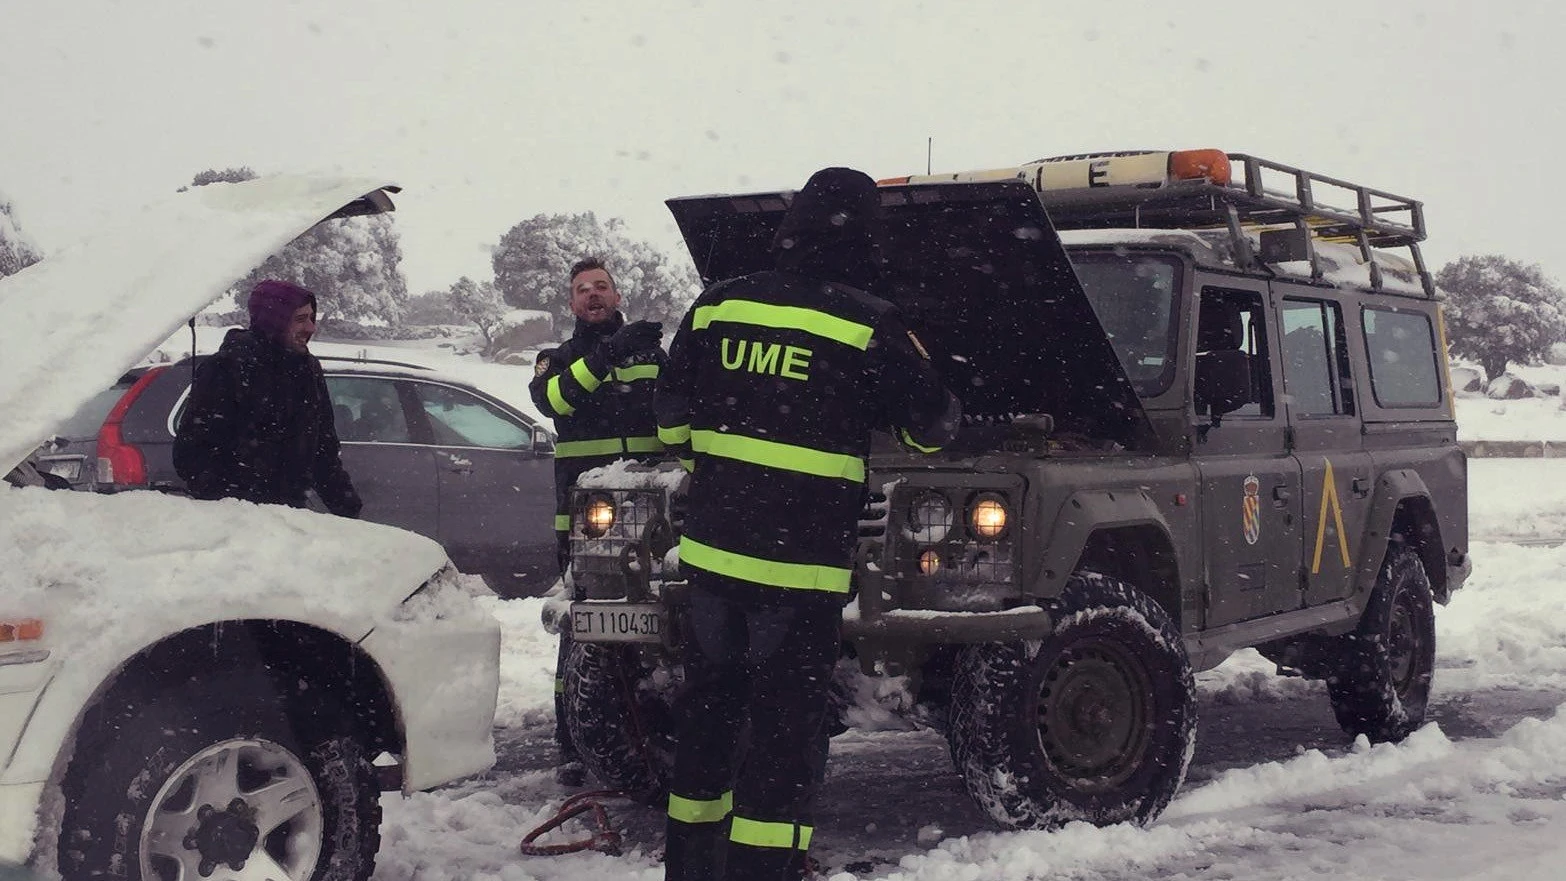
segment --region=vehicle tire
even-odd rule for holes
[[[573,642],[567,656],[563,687],[565,711],[569,733],[584,765],[603,785],[650,805],[661,805],[669,787],[674,761],[674,723],[672,703],[677,677],[670,669],[645,665],[634,647]]]
[[[498,596],[504,599],[516,599],[540,596],[553,586],[553,582],[545,578],[531,578],[519,573],[483,573],[481,577],[486,586]]]
[[[1389,551],[1356,631],[1338,638],[1335,671],[1327,677],[1328,693],[1339,725],[1351,736],[1364,735],[1373,742],[1399,742],[1424,723],[1434,665],[1435,639],[1432,587],[1420,556],[1412,549],[1397,543]]]
[[[1053,632],[1041,641],[969,646],[959,657],[953,683],[949,739],[952,757],[970,796],[995,822],[1008,829],[1048,829],[1078,820],[1100,825],[1150,822],[1165,808],[1183,781],[1195,744],[1196,705],[1193,674],[1180,634],[1162,608],[1121,581],[1084,570],[1073,575],[1063,593]]]
[[[112,698],[89,713],[64,781],[65,807],[57,845],[63,878],[118,878],[139,881],[207,877],[242,860],[247,877],[269,877],[291,881],[366,881],[373,873],[381,815],[376,775],[358,739],[331,726],[347,714],[326,706],[289,707],[264,675],[227,672],[198,678],[131,698]]]

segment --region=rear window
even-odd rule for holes
[[[1378,403],[1385,407],[1435,406],[1442,403],[1434,329],[1430,317],[1422,313],[1367,307],[1362,312],[1373,393]]]
[[[76,439],[93,437],[97,435],[105,418],[133,383],[126,382],[117,384],[91,397],[70,417],[56,429],[55,434],[68,439]]]

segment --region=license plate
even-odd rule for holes
[[[50,473],[65,479],[75,481],[80,474],[81,460],[77,459],[54,460],[45,462],[45,469]]]
[[[666,621],[663,607],[656,604],[593,602],[576,602],[571,605],[572,638],[586,642],[621,642],[662,643]]]

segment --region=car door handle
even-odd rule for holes
[[[1280,508],[1285,507],[1292,497],[1292,495],[1286,486],[1280,485],[1273,489],[1274,506]]]

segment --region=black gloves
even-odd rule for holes
[[[644,320],[640,320],[626,324],[603,342],[605,354],[611,364],[618,363],[629,357],[658,347],[661,340],[661,323]]]

